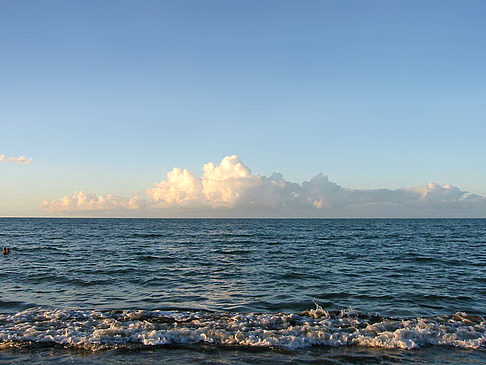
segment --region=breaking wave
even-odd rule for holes
[[[94,351],[110,349],[171,345],[189,345],[201,343],[219,346],[236,346],[291,350],[315,346],[348,346],[353,345],[386,348],[413,349],[428,346],[453,346],[458,348],[477,349],[486,347],[486,322],[483,317],[460,312],[453,315],[445,316],[402,318],[384,317],[347,310],[339,312],[327,312],[317,305],[316,309],[295,313],[216,313],[202,312],[125,310],[101,311],[31,308],[12,314],[0,314],[0,348],[25,347],[42,345],[70,347]]]

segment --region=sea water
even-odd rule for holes
[[[351,363],[469,363],[486,363],[486,219],[360,219],[354,220],[284,219],[49,219],[0,218],[0,245],[11,247],[11,254],[0,256],[0,363],[152,364],[161,363],[225,364],[288,363],[344,364]]]

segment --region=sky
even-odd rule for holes
[[[128,1],[0,0],[0,216],[274,216],[278,217],[457,216],[486,216],[486,142],[486,93],[485,2],[481,0],[379,1],[224,1]]]

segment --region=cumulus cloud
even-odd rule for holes
[[[127,199],[116,197],[112,195],[98,195],[81,191],[77,191],[70,195],[65,196],[58,200],[50,201],[44,200],[41,204],[41,209],[52,212],[63,211],[102,211],[120,209],[139,209],[144,207],[144,202],[137,196]]]
[[[23,164],[29,164],[33,162],[33,159],[28,159],[23,156],[15,157],[8,157],[3,154],[0,154],[0,161],[9,162],[11,162]]]
[[[478,195],[468,193],[450,185],[429,184],[413,188],[362,190],[344,188],[320,174],[301,184],[286,181],[281,174],[275,173],[268,177],[255,174],[235,155],[227,156],[217,165],[211,162],[204,165],[200,178],[187,169],[175,168],[168,173],[165,179],[131,198],[118,198],[111,195],[104,196],[79,191],[58,200],[42,202],[41,208],[51,212],[100,211],[138,212],[156,216],[290,216],[341,217],[394,216],[486,216],[486,199]]]
[[[149,198],[156,207],[164,208],[173,207],[212,208],[225,207],[230,208],[238,204],[244,194],[253,188],[262,186],[262,177],[252,174],[249,168],[242,163],[237,156],[226,156],[217,167],[211,162],[203,165],[203,175],[199,178],[186,169],[175,168],[167,174],[167,179],[155,184],[154,186],[146,191]]]

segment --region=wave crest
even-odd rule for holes
[[[0,348],[29,346],[39,344],[87,349],[94,351],[106,349],[205,343],[220,346],[235,346],[294,349],[316,346],[345,346],[354,345],[387,348],[410,349],[433,345],[444,345],[462,348],[477,349],[486,346],[486,322],[483,317],[461,313],[445,316],[406,318],[388,318],[351,311],[328,312],[318,307],[301,313],[216,313],[199,312],[126,310],[122,311],[97,311],[32,308],[13,314],[0,314]]]

